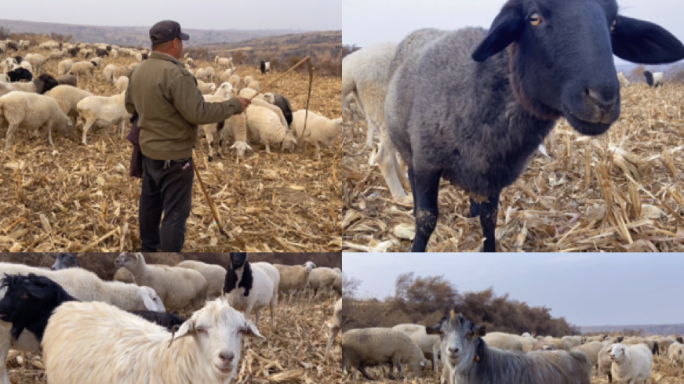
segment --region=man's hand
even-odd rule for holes
[[[238,98],[242,106],[243,111],[251,104],[251,100],[250,99],[242,98]]]

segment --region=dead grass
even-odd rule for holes
[[[249,347],[243,349],[237,378],[232,382],[236,384],[250,383],[259,384],[285,383],[330,384],[341,382],[341,351],[337,342],[327,362],[324,358],[328,337],[328,328],[326,324],[332,316],[332,310],[337,298],[329,299],[320,296],[311,304],[304,300],[292,302],[282,297],[276,312],[275,331],[270,326],[270,312],[263,312],[258,326],[260,333],[268,339],[262,343],[251,342]],[[40,353],[28,353],[26,366],[19,365],[16,356],[8,359],[7,363],[8,371],[12,384],[46,384],[47,382]],[[189,311],[183,316],[191,316]],[[17,355],[12,350],[11,355]]]
[[[76,130],[73,139],[53,132],[54,147],[50,147],[46,138],[30,136],[29,132],[17,131],[11,153],[0,153],[0,251],[26,252],[65,251],[103,252],[139,249],[138,208],[141,181],[128,176],[132,145],[124,138],[119,138],[114,127],[88,133],[88,147],[80,143],[81,130]],[[206,161],[206,141],[201,138],[196,158],[201,175],[218,210],[224,227],[229,233],[229,238],[219,234],[206,201],[196,180],[184,251],[188,252],[235,251],[289,251],[294,252],[341,251],[340,230],[337,223],[342,206],[338,163],[341,138],[332,147],[323,150],[322,161],[316,161],[312,150],[306,155],[300,148],[294,153],[284,153],[277,149],[269,156],[260,144],[252,145],[256,152],[248,152],[246,159],[237,162],[233,151],[210,163]],[[309,110],[330,117],[341,116],[340,98],[341,77],[315,77]],[[288,97],[294,110],[305,108],[308,85],[308,75],[296,73],[285,78],[271,89]],[[99,95],[115,94],[114,86],[104,82],[102,70],[108,63],[127,64],[134,61],[132,57],[106,58],[94,78],[83,80],[78,86]],[[252,75],[263,87],[278,76],[278,71],[261,75],[257,68],[237,67],[241,77]],[[46,63],[43,71],[55,75],[58,61],[53,60]],[[4,146],[5,128],[0,129],[0,146]],[[214,64],[201,60],[197,64],[203,67]]]
[[[655,384],[684,384],[684,374],[681,367],[678,369],[667,363],[665,357],[658,356],[654,356],[652,375],[648,383]],[[431,371],[426,371],[425,376],[417,380],[411,373],[407,374],[408,379],[404,382],[412,384],[431,384],[440,382],[441,366],[438,374]],[[372,377],[376,378],[378,383],[395,383],[387,379],[387,367],[384,367],[382,373],[379,368],[370,368],[366,370]],[[345,380],[346,383],[352,384],[369,383],[359,373],[355,371],[355,379]],[[608,376],[592,376],[591,384],[609,384]],[[396,370],[394,371],[395,377],[397,376]],[[431,362],[427,365],[431,368]]]
[[[595,138],[581,136],[562,120],[545,143],[549,158],[537,151],[519,181],[502,192],[496,233],[499,251],[514,252],[618,251],[636,252],[684,250],[684,200],[682,170],[684,159],[684,121],[681,116],[684,105],[684,86],[671,83],[660,89],[649,89],[646,85],[636,84],[622,91],[622,112],[620,120],[603,136]],[[344,140],[352,140],[354,144],[345,146],[343,165],[344,222],[343,251],[367,250],[410,252],[411,243],[402,232],[412,232],[414,225],[412,200],[402,203],[393,202],[379,169],[368,165],[370,150],[360,153],[365,139],[347,134]],[[437,227],[428,246],[428,252],[479,251],[483,239],[478,218],[469,218],[468,198],[462,191],[443,181],[439,197],[440,216]]]

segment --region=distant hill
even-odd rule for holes
[[[607,333],[622,332],[625,330],[637,331],[642,330],[645,335],[652,334],[669,335],[675,333],[680,335],[684,334],[684,324],[664,324],[662,325],[629,325],[615,326],[611,325],[599,326],[582,326],[580,329],[582,334],[591,333]]]
[[[140,45],[145,48],[150,46],[149,33],[150,26],[142,27],[125,27],[93,26],[13,20],[0,19],[0,27],[10,28],[11,33],[29,33],[50,35],[54,33],[66,36],[71,35],[75,41],[90,43],[102,42],[112,44],[131,46],[136,46]],[[233,43],[257,38],[307,32],[303,30],[286,29],[278,30],[211,30],[183,29],[191,37],[185,45],[189,47],[202,45],[224,43]]]

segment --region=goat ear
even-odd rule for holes
[[[26,289],[31,296],[38,299],[44,299],[50,296],[51,290],[47,289],[45,286],[27,285]]]
[[[479,336],[481,337],[486,335],[486,327],[487,326],[483,325],[479,327],[476,327],[475,333]]]
[[[522,14],[522,10],[520,6],[505,5],[494,20],[487,36],[476,49],[472,55],[473,59],[478,62],[483,62],[492,56],[500,52],[519,38],[524,28],[524,18]]]
[[[615,27],[611,34],[613,54],[623,59],[631,62],[647,64],[663,64],[675,62],[684,58],[684,46],[678,39],[665,29],[656,24],[641,20],[622,16],[618,16]]]
[[[193,320],[191,319],[187,319],[181,326],[178,331],[174,335],[173,340],[179,339],[179,338],[194,334],[195,332],[195,325]]]
[[[245,327],[243,331],[243,335],[246,337],[253,338],[259,340],[266,340],[266,338],[260,334],[256,326],[251,321],[247,320],[246,319],[245,326]]]

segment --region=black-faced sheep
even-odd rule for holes
[[[437,223],[439,183],[441,176],[470,194],[471,216],[479,216],[485,240],[484,251],[496,251],[495,233],[500,192],[520,176],[529,160],[560,117],[564,117],[575,130],[582,134],[594,136],[606,132],[620,115],[620,94],[613,54],[625,60],[649,64],[674,62],[684,58],[684,45],[669,32],[655,24],[619,15],[616,0],[509,0],[495,19],[489,31],[479,28],[466,28],[456,31],[421,30],[413,33],[400,44],[390,68],[390,80],[385,107],[389,133],[394,144],[408,166],[413,195],[416,232],[412,252],[424,251]]]
[[[97,49],[96,51],[96,55],[99,57],[103,57],[107,56],[108,58],[109,54],[109,51],[105,49]],[[110,48],[111,50],[111,47]]]
[[[270,62],[267,62],[261,61],[260,66],[261,73],[264,74],[268,72],[270,72]]]
[[[19,82],[23,80],[30,81],[34,78],[30,71],[24,68],[17,68],[13,70],[8,72],[7,74],[9,77],[11,82]]]
[[[279,272],[274,266],[263,263],[252,263],[260,265],[253,265],[247,261],[247,253],[231,253],[230,258],[231,263],[227,271],[223,290],[231,306],[243,312],[248,320],[252,311],[254,311],[256,319],[255,324],[258,324],[261,308],[270,307],[271,321],[271,327],[274,328],[275,309],[277,305],[278,301]]]
[[[664,83],[664,76],[663,72],[657,72],[653,73],[647,70],[644,71],[644,76],[649,87],[662,87]]]

